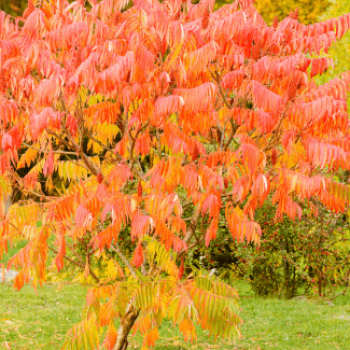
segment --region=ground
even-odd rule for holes
[[[181,334],[175,329],[170,322],[164,324],[161,330],[161,339],[157,342],[156,350],[218,349],[231,350],[237,349],[244,350],[350,350],[350,296],[340,296],[333,301],[333,305],[317,299],[301,298],[288,301],[270,298],[264,298],[253,296],[246,286],[240,284],[241,296],[242,317],[245,322],[241,328],[243,338],[236,342],[220,341],[216,344],[203,332],[199,332],[199,339],[197,344],[187,344],[183,342]],[[34,289],[27,285],[21,292],[14,291],[9,283],[0,284],[0,349],[41,350],[59,349],[70,326],[79,321],[79,317],[83,307],[87,288],[79,285],[63,285],[59,291],[57,285],[46,285],[36,293]],[[137,336],[130,341],[130,349],[140,349],[141,341]]]

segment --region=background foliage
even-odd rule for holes
[[[280,21],[290,14],[291,11],[295,11],[298,7],[299,17],[299,21],[304,24],[308,24],[315,23],[318,19],[319,15],[325,11],[329,5],[329,0],[309,1],[311,0],[278,0],[280,1],[272,0],[256,0],[255,6],[260,14],[261,14],[267,23],[271,23],[276,15]]]
[[[334,61],[335,67],[324,75],[320,77],[320,82],[322,83],[329,80],[338,75],[350,69],[350,33],[346,33],[342,39],[334,45],[331,48],[328,53]],[[331,4],[327,9],[324,14],[320,15],[320,20],[324,21],[331,18],[350,12],[350,2],[346,1],[329,0]]]
[[[312,0],[282,0],[278,1],[274,0],[256,0],[254,5],[258,11],[263,17],[268,24],[272,24],[273,21],[276,15],[280,21],[290,14],[291,11],[295,11],[298,7],[299,11],[299,21],[304,24],[308,24],[315,23],[320,15],[323,14],[330,4],[330,0],[322,0],[318,1]],[[232,0],[219,0],[216,4],[217,8],[225,4],[232,3]]]
[[[22,14],[27,5],[27,1],[25,0],[9,0],[11,1],[4,0],[0,0],[0,10],[4,11],[5,12],[14,16]]]

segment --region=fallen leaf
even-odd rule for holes
[[[9,344],[8,342],[4,342],[3,345],[6,349],[11,350],[12,349]]]

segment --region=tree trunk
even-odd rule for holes
[[[116,344],[114,348],[114,350],[126,350],[128,346],[128,342],[127,337],[139,314],[139,310],[137,310],[131,305],[129,305],[126,311],[125,317],[122,321],[117,333],[118,333]]]

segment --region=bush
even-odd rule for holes
[[[265,228],[261,245],[257,250],[251,247],[252,259],[251,282],[254,290],[260,295],[273,294],[289,298],[312,291],[324,296],[340,286],[347,285],[349,280],[349,232],[346,217],[333,215],[320,211],[319,220],[309,218],[293,223],[286,217],[283,222],[276,224],[269,214],[269,209],[264,213],[265,223]],[[339,251],[339,241],[344,242],[344,251]]]
[[[327,296],[340,287],[348,286],[349,281],[350,255],[350,235],[347,216],[343,214],[339,215],[331,215],[320,208],[319,219],[312,218],[305,209],[303,219],[293,223],[286,215],[281,223],[275,221],[275,213],[271,204],[267,204],[257,212],[257,217],[262,224],[263,230],[262,238],[258,247],[253,244],[239,243],[228,238],[224,228],[219,234],[218,239],[210,245],[208,249],[197,250],[193,257],[193,264],[209,269],[215,269],[219,275],[230,283],[243,279],[249,282],[257,295],[272,295],[285,298],[292,298],[299,294],[316,293],[320,296]]]

